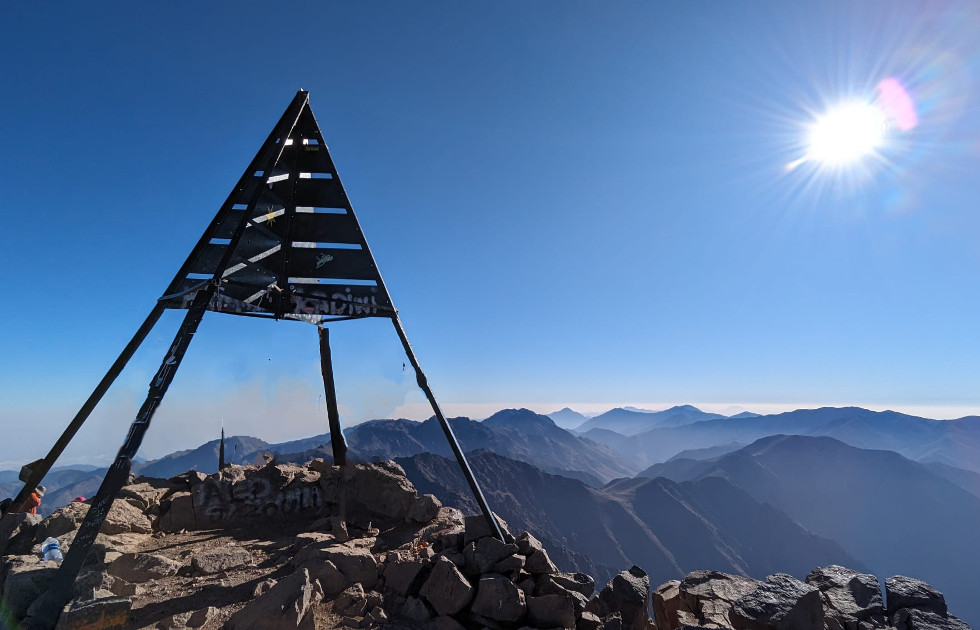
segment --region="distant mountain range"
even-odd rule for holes
[[[889,411],[877,412],[855,407],[829,408],[805,409],[773,415],[706,419],[676,426],[660,426],[641,433],[628,435],[599,427],[580,433],[582,437],[607,445],[635,464],[646,466],[665,461],[683,450],[707,448],[734,442],[748,444],[769,435],[788,434],[833,437],[852,446],[892,450],[916,461],[935,462],[980,473],[980,417],[972,416],[950,421],[934,420]]]
[[[678,426],[706,420],[725,419],[723,415],[704,412],[690,405],[680,405],[661,411],[648,411],[631,408],[616,408],[588,420],[575,429],[577,433],[584,434],[593,429],[600,429],[609,430],[627,436],[635,435],[656,428]]]

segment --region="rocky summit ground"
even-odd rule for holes
[[[212,476],[191,472],[166,480],[141,478],[122,489],[75,585],[75,599],[62,611],[59,629],[227,628],[231,630],[317,628],[529,628],[630,629],[728,628],[734,630],[860,630],[891,627],[899,630],[962,629],[968,626],[948,613],[943,596],[923,582],[902,577],[887,579],[884,599],[876,577],[834,566],[816,569],[803,582],[779,573],[764,581],[702,570],[652,589],[647,574],[637,566],[621,572],[597,592],[591,576],[559,571],[540,542],[528,532],[512,534],[501,520],[505,542],[491,536],[485,519],[442,506],[433,495],[419,495],[394,462],[335,467],[319,459],[303,465],[232,466]],[[67,552],[89,505],[75,502],[42,520],[37,515],[11,514],[0,519],[0,630],[33,627],[47,585],[58,565],[40,560],[40,541],[55,536]]]

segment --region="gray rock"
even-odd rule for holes
[[[769,577],[759,588],[737,600],[733,605],[729,617],[734,630],[824,630],[822,601],[820,591],[815,587],[804,583],[786,574],[776,574]]]
[[[576,624],[574,599],[568,595],[550,594],[541,596],[527,598],[527,604],[528,616],[531,622],[538,628],[553,628],[557,627],[568,628],[574,628]]]
[[[594,594],[594,581],[591,576],[581,573],[559,573],[547,574],[538,577],[535,595],[556,594],[562,594],[568,592],[577,592],[588,598]]]
[[[363,587],[359,584],[354,584],[341,592],[336,598],[334,604],[334,611],[341,615],[361,617],[367,612],[367,600]]]
[[[375,465],[357,464],[345,466],[342,472],[348,498],[361,505],[374,515],[395,520],[405,520],[417,499],[417,492],[405,476],[403,469],[394,462],[379,462]]]
[[[464,535],[462,545],[464,546],[483,537],[491,535],[490,527],[485,517],[481,514],[466,517],[464,523]],[[499,515],[493,514],[504,536],[505,542],[509,542],[513,540],[513,536],[511,535],[506,523]]]
[[[0,555],[16,555],[29,553],[34,543],[38,526],[42,521],[42,517],[36,514],[20,513],[7,513],[0,518]]]
[[[582,613],[580,617],[578,618],[576,626],[577,630],[598,630],[602,622],[602,621],[598,616],[593,613],[587,611]],[[669,629],[663,628],[659,630],[667,630]]]
[[[429,620],[432,616],[424,602],[417,598],[413,597],[408,597],[402,607],[401,614],[402,616],[417,622],[423,623]]]
[[[877,576],[859,573],[838,564],[812,570],[806,577],[807,583],[818,588],[822,596],[825,625],[831,625],[831,619],[844,629],[855,627],[859,621],[867,621],[884,626],[884,607]]]
[[[601,625],[602,630],[622,630],[624,626],[622,615],[616,611],[615,613],[611,613],[603,618],[602,627]]]
[[[436,612],[439,616],[454,615],[468,605],[473,598],[474,588],[466,578],[452,562],[443,557],[438,557],[428,578],[422,586],[420,593]]]
[[[316,531],[306,532],[298,534],[294,540],[293,549],[298,551],[312,544],[317,544],[321,547],[331,543],[337,542],[333,534]]]
[[[909,608],[903,608],[891,615],[890,624],[897,630],[970,630],[968,625],[952,615],[943,616],[931,611]]]
[[[57,572],[57,565],[53,562],[44,562],[33,556],[9,556],[3,559],[4,573],[2,596],[2,606],[14,621],[21,619],[26,615],[29,608],[47,589],[48,584]]]
[[[659,586],[652,593],[652,600],[654,615],[654,620],[658,628],[665,630],[679,628],[678,613],[680,602],[680,580],[671,580]]]
[[[678,622],[680,626],[714,625],[723,628],[730,628],[729,613],[733,603],[742,597],[754,591],[761,585],[759,581],[744,577],[731,575],[715,571],[695,571],[687,575],[679,584]]]
[[[325,596],[334,597],[346,588],[348,584],[348,580],[344,574],[338,569],[334,563],[328,560],[311,560],[300,567],[309,570],[311,580],[317,580],[320,584]]]
[[[163,497],[171,488],[169,482],[160,482],[160,480],[154,480],[154,484],[146,481],[125,486],[118,493],[117,498],[121,499],[129,503],[145,514],[155,508],[159,508],[160,501]]]
[[[242,547],[228,545],[199,552],[193,556],[191,564],[196,571],[202,574],[213,574],[239,567],[252,564],[252,558],[250,553]]]
[[[524,593],[505,577],[500,575],[489,574],[482,577],[479,582],[476,595],[470,610],[477,615],[493,620],[513,623],[523,618],[526,613],[527,607]]]
[[[194,530],[198,528],[198,524],[194,507],[192,494],[188,491],[179,491],[172,494],[167,502],[161,505],[161,514],[158,525],[161,530],[167,532],[178,532],[182,530]]]
[[[368,549],[348,543],[343,544],[330,544],[321,547],[317,543],[306,547],[296,554],[291,561],[294,566],[306,568],[316,573],[321,572],[317,567],[325,560],[329,560],[344,576],[348,584],[360,583],[366,588],[372,588],[378,581],[378,568],[377,561]]]
[[[129,598],[121,597],[104,597],[84,602],[76,602],[59,618],[57,630],[63,630],[81,628],[96,628],[108,630],[124,628],[129,620],[132,603]]]
[[[623,627],[632,630],[646,630],[649,624],[650,588],[649,578],[645,572],[637,566],[633,566],[630,570],[619,573],[588,604],[587,610],[604,619],[604,624],[607,616],[617,612],[621,614]]]
[[[72,502],[54,512],[39,523],[37,530],[36,539],[39,543],[49,537],[58,538],[77,529],[85,518],[90,506],[80,502]]]
[[[181,564],[164,556],[141,553],[127,553],[122,555],[110,564],[107,570],[110,575],[120,578],[128,582],[136,584],[142,583],[176,574]]]
[[[558,572],[556,565],[552,562],[546,550],[544,549],[539,549],[530,554],[527,558],[524,567],[525,570],[533,575],[548,574],[553,574]]]
[[[99,532],[109,535],[128,533],[149,534],[153,532],[150,519],[140,510],[127,501],[121,500],[114,500],[103,524]],[[69,505],[85,505],[79,503]]]
[[[499,562],[512,555],[518,553],[517,545],[504,543],[490,536],[478,539],[475,543],[473,551],[473,557],[478,573],[488,573]]]
[[[405,552],[398,554],[389,554],[383,573],[385,580],[385,586],[401,596],[416,595],[426,576],[424,569],[429,565]]]
[[[187,627],[194,628],[202,627],[210,621],[215,618],[219,610],[211,605],[193,612],[187,622]]]
[[[904,576],[894,576],[886,580],[887,609],[890,615],[902,608],[912,608],[935,613],[944,618],[948,613],[947,606],[943,595],[928,584],[920,580]]]
[[[426,494],[418,497],[412,505],[407,515],[407,520],[418,523],[428,523],[434,520],[438,515],[442,505],[438,498],[431,494]]]
[[[524,531],[515,541],[515,544],[517,544],[521,554],[526,556],[544,548],[541,542],[535,537],[528,532]]]
[[[510,574],[523,568],[525,562],[525,558],[522,554],[515,553],[499,561],[489,569],[489,572],[504,574]]]
[[[294,630],[298,628],[305,630],[314,630],[313,606],[323,597],[316,581],[310,581],[309,572],[303,569],[286,576],[268,591],[259,597],[252,600],[243,608],[230,617],[225,626],[227,630]]]

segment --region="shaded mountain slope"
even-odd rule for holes
[[[464,451],[486,449],[519,461],[531,462],[546,471],[578,477],[592,485],[599,485],[617,477],[632,476],[638,469],[608,448],[589,440],[580,438],[557,426],[550,418],[523,409],[501,411],[480,423],[466,418],[452,418],[449,422]],[[421,423],[405,420],[368,422],[355,426],[345,432],[351,456],[369,460],[409,457],[425,451],[452,458],[452,451],[440,425],[433,417]]]
[[[980,578],[975,569],[980,561],[980,550],[976,545],[976,529],[980,521],[980,499],[924,466],[890,451],[859,449],[828,437],[770,436],[739,450],[693,468],[685,462],[671,462],[657,469],[658,474],[684,479],[722,478],[747,492],[758,501],[771,504],[814,533],[833,539],[880,574],[905,574],[934,582],[961,611],[965,618],[980,618],[980,604],[973,595],[980,590]]]
[[[544,540],[566,568],[587,572],[602,580],[625,563],[645,567],[654,583],[678,577],[691,570],[708,567],[741,575],[762,576],[775,570],[804,575],[812,566],[843,562],[855,567],[862,564],[833,542],[816,537],[773,508],[761,505],[744,492],[718,478],[681,485],[666,479],[623,479],[600,491],[575,480],[548,474],[526,463],[514,461],[484,450],[470,454],[470,462],[491,505],[513,528],[527,529]],[[431,492],[448,504],[473,512],[477,508],[455,462],[432,454],[397,459],[420,492]]]

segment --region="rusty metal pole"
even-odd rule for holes
[[[322,326],[318,326],[320,356],[321,360],[321,369],[325,392],[330,435],[334,464],[338,466],[344,466],[346,462],[347,445],[340,424],[335,385],[333,375],[331,352],[329,342],[329,330]]]

